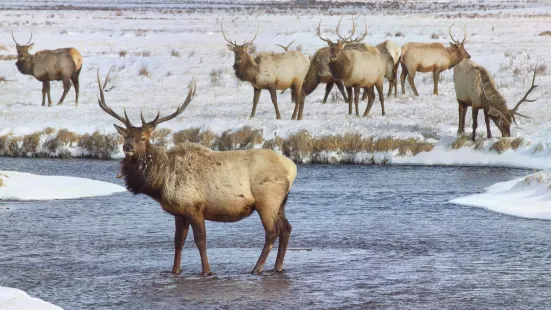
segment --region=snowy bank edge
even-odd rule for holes
[[[54,310],[63,310],[62,308],[39,298],[33,297],[29,295],[25,292],[21,290],[15,288],[5,287],[0,286],[0,309],[8,310],[29,309]]]

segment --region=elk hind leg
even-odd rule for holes
[[[413,91],[415,96],[419,96],[419,94],[414,83],[414,78],[416,74],[416,70],[409,70],[408,77],[408,81]]]
[[[279,244],[277,256],[274,269],[275,272],[283,272],[283,263],[291,233],[292,227],[286,218],[284,211],[285,205],[287,201],[289,193],[287,194],[283,201],[279,210],[278,217],[276,224],[279,236]]]
[[[66,96],[70,89],[71,85],[70,78],[64,78],[63,81],[63,93],[57,105],[62,105],[63,102]]]
[[[402,66],[402,70],[400,79],[401,81],[401,85],[402,95],[405,95],[405,81],[408,74],[407,68],[403,63]]]
[[[323,99],[322,104],[326,104],[328,97],[335,83],[336,82],[330,82],[326,84],[326,89],[325,94]]]
[[[463,102],[458,99],[458,108],[459,122],[457,134],[458,135],[464,134],[465,130],[464,131],[466,113],[467,109],[467,105]]]
[[[489,139],[493,138],[492,137],[490,126],[490,120],[488,111],[485,109],[484,108],[484,113],[485,121],[487,132],[487,138]]]
[[[44,81],[44,84],[46,89],[45,89],[48,99],[48,106],[51,107],[52,105],[51,95],[50,92],[51,88],[50,85],[50,81]]]
[[[275,110],[276,114],[276,119],[281,119],[281,118],[277,103],[277,92],[275,88],[270,88],[269,90],[271,97],[272,102],[274,105]]]
[[[352,115],[353,111],[352,105],[353,95],[353,91],[352,87],[348,87],[346,88],[347,92],[349,108],[349,115]]]
[[[365,117],[368,115],[373,104],[375,99],[374,87],[370,87],[369,89],[368,87],[368,103],[363,115]]]
[[[42,92],[42,106],[45,106],[45,102],[46,96],[49,90],[49,83],[48,81],[44,81],[43,83]],[[51,103],[50,101],[50,105],[51,107]]]
[[[478,126],[478,109],[472,107],[472,128],[472,140],[474,143],[476,136],[476,130]]]
[[[262,273],[263,267],[274,244],[278,236],[278,231],[276,223],[276,220],[279,220],[276,213],[272,212],[274,208],[267,206],[262,207],[257,205],[257,211],[259,215],[265,230],[265,243],[260,256],[254,268],[251,273],[254,274],[259,275]]]
[[[172,272],[174,274],[180,274],[181,255],[182,249],[186,240],[190,224],[188,220],[183,217],[175,216],[175,228],[174,245],[175,251],[174,262]]]
[[[434,95],[438,95],[438,86],[440,75],[440,71],[437,70],[439,69],[435,69],[433,72],[433,78],[434,88],[433,93]]]
[[[79,90],[79,77],[81,69],[78,69],[73,75],[71,78],[71,80],[74,86],[76,95],[75,100],[75,106],[78,106]]]
[[[200,275],[203,276],[208,276],[212,274],[210,270],[210,266],[208,262],[208,259],[206,251],[206,232],[204,218],[202,217],[193,217],[188,219],[189,220],[193,230],[194,238],[195,243],[199,251],[201,259],[202,267],[202,271]]]
[[[377,89],[378,94],[381,106],[382,111],[382,115],[385,116],[384,99],[383,81],[381,80],[380,82],[375,85],[375,86]]]
[[[361,89],[359,86],[354,86],[354,98],[355,110],[356,116],[359,116],[359,97]]]

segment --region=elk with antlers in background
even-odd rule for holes
[[[458,134],[464,134],[466,112],[469,105],[472,109],[473,127],[472,136],[472,140],[475,141],[477,125],[478,110],[483,108],[487,132],[487,137],[492,139],[489,120],[490,118],[494,122],[500,131],[503,137],[510,137],[510,127],[512,121],[516,124],[515,114],[522,117],[528,117],[518,113],[518,109],[522,103],[536,101],[527,98],[530,93],[538,86],[534,85],[536,74],[535,68],[531,86],[520,101],[517,103],[513,109],[508,109],[506,101],[496,88],[494,79],[487,70],[483,67],[470,60],[462,60],[454,69],[454,76],[453,76],[457,99],[459,106],[459,121]]]
[[[221,222],[234,222],[242,219],[257,211],[265,229],[265,244],[257,263],[253,270],[253,274],[260,274],[276,239],[279,238],[279,247],[274,270],[280,273],[283,269],[283,262],[291,232],[291,226],[285,216],[285,205],[293,182],[297,174],[297,167],[290,159],[271,150],[261,149],[238,151],[214,151],[199,144],[187,142],[168,150],[150,144],[151,134],[159,124],[172,119],[184,112],[195,93],[195,85],[192,81],[186,100],[174,113],[162,118],[157,114],[156,118],[148,122],[141,116],[142,126],[133,126],[126,114],[122,117],[106,105],[103,88],[100,81],[98,69],[99,106],[107,113],[123,123],[125,127],[114,125],[118,132],[124,137],[123,149],[125,156],[121,163],[121,175],[129,191],[135,194],[145,194],[159,203],[163,209],[175,217],[174,257],[173,274],[180,274],[181,253],[190,225],[193,231],[194,239],[201,257],[202,267],[201,275],[206,276],[211,274],[206,251],[206,239],[205,220]]]
[[[42,92],[42,106],[45,106],[45,99],[47,94],[48,100],[48,106],[52,105],[50,93],[50,81],[62,80],[64,89],[58,105],[62,104],[71,86],[71,81],[73,82],[76,94],[75,105],[78,105],[79,89],[79,77],[82,66],[82,55],[74,48],[62,48],[54,50],[41,50],[32,55],[28,51],[35,45],[31,43],[32,35],[26,45],[19,45],[15,39],[12,31],[12,37],[15,43],[18,56],[16,64],[19,71],[25,75],[31,75],[43,83]]]
[[[452,41],[449,47],[445,47],[442,43],[405,43],[402,47],[401,65],[402,63],[401,81],[402,95],[405,95],[405,82],[406,76],[415,96],[419,96],[418,92],[414,83],[414,79],[416,72],[432,72],[434,87],[433,94],[438,96],[438,84],[441,72],[452,68],[462,60],[471,58],[464,45],[468,42],[466,31],[466,25],[463,29],[464,37],[462,41],[455,40],[451,32],[453,24],[449,27],[450,37]]]
[[[302,85],[309,66],[309,58],[298,51],[285,51],[284,53],[266,52],[258,53],[254,58],[249,54],[248,49],[256,38],[258,31],[252,40],[246,41],[240,45],[228,39],[225,34],[221,25],[223,36],[228,43],[227,48],[233,52],[235,57],[233,67],[237,78],[243,81],[250,82],[254,89],[253,106],[250,118],[255,116],[256,109],[262,89],[268,89],[275,109],[277,119],[281,119],[281,117],[277,103],[277,90],[292,89],[293,97],[295,100],[295,109],[293,113],[292,119],[302,119],[303,107],[301,97],[295,94],[301,94]]]
[[[365,44],[365,50],[349,50],[345,49],[346,45],[354,41],[350,39],[355,34],[355,22],[353,22],[352,33],[347,37],[342,37],[339,32],[340,20],[335,31],[339,37],[335,44],[330,40],[321,36],[321,20],[317,28],[317,34],[319,38],[327,43],[330,49],[329,68],[334,79],[338,81],[342,81],[347,90],[349,109],[349,114],[352,114],[352,92],[354,89],[354,98],[356,115],[359,116],[359,108],[358,110],[360,88],[368,88],[368,104],[363,116],[367,116],[375,99],[375,95],[373,87],[377,88],[383,116],[385,115],[384,106],[383,84],[386,71],[386,62],[378,49],[372,46]]]

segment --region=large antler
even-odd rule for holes
[[[352,42],[351,38],[355,33],[355,21],[353,20],[352,30],[350,35],[347,37],[342,37],[339,32],[340,24],[341,24],[342,16],[341,17],[339,20],[339,22],[336,28],[336,33],[343,43],[347,43]]]
[[[515,116],[516,115],[526,118],[530,118],[517,112],[518,109],[522,103],[527,102],[533,102],[537,100],[538,99],[527,99],[528,95],[536,88],[538,87],[538,85],[534,85],[535,81],[537,69],[537,62],[534,71],[532,81],[530,88],[528,90],[518,103],[516,104],[514,108],[509,111],[512,118],[516,125],[516,121]]]
[[[229,44],[233,46],[237,46],[237,42],[235,41],[233,42],[227,38],[223,29],[222,22],[221,24],[221,30],[224,38]]]
[[[146,122],[142,113],[141,115],[142,127],[151,126],[149,127],[154,127],[161,123],[165,122],[174,118],[182,113],[187,108],[189,104],[192,100],[195,95],[196,91],[196,85],[194,80],[192,80],[188,94],[184,103],[180,106],[178,108],[175,112],[169,115],[162,118],[160,118],[160,112],[158,112],[158,113],[154,120],[150,122]]]
[[[450,39],[451,39],[453,43],[458,44],[464,44],[468,42],[467,38],[466,25],[466,23],[463,28],[464,36],[463,40],[460,43],[458,40],[454,39],[451,30],[452,28],[455,23],[455,22],[450,25],[449,30]]]
[[[287,52],[289,47],[296,41],[295,40],[291,41],[287,46],[279,45],[281,44],[276,44],[276,45],[281,47]]]
[[[231,45],[235,47],[235,46],[239,46],[238,45],[235,39],[233,42],[226,37],[222,24],[221,23],[221,28],[224,39]],[[245,40],[243,44],[240,46],[246,46],[251,45],[256,38],[259,32],[260,28],[259,24],[257,30],[257,31],[255,34],[255,35],[252,40],[249,41]]]
[[[449,28],[449,32],[450,38],[451,39],[453,43],[459,44],[459,41],[455,40],[453,37],[452,32],[451,30],[453,26],[455,23],[455,22],[451,24]]]
[[[256,38],[259,32],[260,28],[260,27],[258,24],[257,31],[254,36],[253,39],[249,41],[245,40],[243,44],[243,46],[248,46],[252,44]]]
[[[125,116],[124,118],[119,115],[106,105],[104,95],[104,90],[102,86],[99,74],[99,69],[98,67],[97,74],[97,81],[100,93],[100,95],[98,99],[98,103],[101,108],[108,114],[125,124],[127,128],[133,127],[127,115],[126,110],[124,110],[124,114]],[[107,80],[107,76],[104,83],[104,88],[106,84],[108,79]]]
[[[19,45],[17,41],[15,40],[13,30],[12,31],[12,38],[14,42],[18,45]],[[26,46],[29,45],[30,41],[31,43],[32,37],[32,30],[31,32],[30,38],[29,40],[26,45]]]
[[[322,40],[328,43],[332,43],[332,41],[330,39],[324,38],[321,36],[321,29],[320,31],[321,23],[321,18],[320,21],[316,30],[317,34],[318,37]]]
[[[364,20],[365,30],[363,35],[359,36],[355,39],[350,42],[352,43],[360,43],[364,40],[368,33],[368,29],[367,24],[365,17],[364,16]]]

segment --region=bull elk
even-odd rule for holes
[[[382,55],[385,59],[387,65],[386,68],[385,78],[389,81],[389,89],[387,97],[390,97],[393,89],[394,89],[394,97],[398,96],[397,95],[397,72],[400,58],[401,54],[401,48],[397,44],[389,40],[387,40],[375,46],[379,49],[379,50]]]
[[[240,45],[232,41],[227,38],[221,25],[222,33],[224,38],[228,43],[227,48],[234,53],[235,58],[233,68],[234,68],[236,77],[242,81],[246,81],[252,84],[254,90],[253,105],[250,117],[254,117],[260,94],[262,89],[268,89],[275,109],[277,119],[282,119],[277,104],[277,90],[283,90],[291,87],[296,99],[295,102],[295,108],[292,119],[302,119],[303,106],[301,100],[302,96],[295,95],[301,93],[302,85],[309,66],[309,59],[299,51],[285,51],[284,53],[264,52],[258,53],[254,58],[249,54],[248,49],[256,38],[258,30],[253,39]]]
[[[360,88],[367,88],[368,92],[368,104],[363,115],[367,117],[375,99],[375,95],[373,87],[377,88],[383,116],[385,115],[384,106],[383,84],[386,71],[386,62],[378,49],[369,45],[365,44],[365,50],[349,50],[345,49],[346,45],[354,41],[350,39],[355,34],[355,23],[353,22],[352,33],[347,37],[342,37],[339,32],[340,23],[337,25],[336,32],[339,38],[335,44],[331,40],[322,37],[320,29],[321,25],[321,20],[317,28],[317,36],[328,44],[330,50],[329,67],[332,77],[337,81],[342,81],[347,90],[349,109],[349,114],[352,114],[352,92],[354,89],[354,98],[356,115],[359,116],[359,108],[358,110]]]
[[[401,81],[402,95],[405,95],[405,82],[406,76],[415,96],[419,96],[418,92],[414,83],[414,79],[416,72],[432,72],[434,87],[433,94],[438,96],[438,84],[441,72],[451,69],[463,59],[470,59],[471,57],[465,48],[465,44],[469,41],[467,40],[466,25],[463,29],[464,37],[462,41],[455,40],[451,32],[453,24],[449,26],[449,32],[451,40],[450,46],[446,47],[441,43],[407,43],[402,46],[402,51],[401,62],[402,66]]]
[[[321,83],[327,84],[324,97],[322,103],[325,104],[334,85],[338,85],[337,86],[344,99],[344,101],[348,103],[348,96],[345,90],[343,83],[334,79],[329,68],[330,56],[330,47],[323,47],[325,48],[318,49],[312,58],[310,64],[308,71],[303,84],[303,90],[304,96],[310,95],[317,87]],[[349,50],[366,50],[365,44],[361,43],[367,35],[367,24],[366,24],[365,32],[350,43],[346,44],[344,49]],[[367,90],[364,91],[364,96],[367,96]]]
[[[62,48],[54,50],[41,50],[32,55],[29,52],[35,43],[31,43],[32,37],[32,32],[28,42],[24,45],[19,45],[15,39],[12,31],[12,37],[15,43],[18,56],[16,64],[19,71],[25,75],[31,75],[43,83],[42,92],[42,106],[45,106],[45,99],[47,94],[48,100],[48,106],[52,105],[50,93],[50,81],[62,81],[64,90],[60,99],[58,105],[62,104],[71,86],[71,80],[74,85],[76,95],[75,104],[78,107],[79,87],[79,77],[82,66],[82,55],[74,48]]]
[[[506,101],[496,88],[494,79],[487,70],[483,67],[470,60],[462,60],[454,69],[454,76],[453,76],[457,99],[459,106],[459,119],[458,134],[464,134],[466,112],[469,105],[472,109],[473,127],[472,136],[472,140],[475,141],[477,125],[478,110],[483,108],[487,132],[487,137],[492,138],[490,127],[489,118],[493,121],[500,131],[503,137],[510,137],[510,127],[512,122],[516,123],[515,116],[527,117],[517,112],[521,104],[525,102],[532,102],[536,100],[527,99],[528,95],[538,86],[534,85],[536,74],[536,68],[534,72],[531,86],[525,94],[512,109],[508,109]]]
[[[291,232],[291,226],[286,218],[284,208],[293,182],[297,173],[296,165],[289,159],[270,150],[262,149],[239,151],[213,151],[198,144],[186,142],[169,150],[151,144],[150,139],[153,132],[159,124],[171,120],[184,112],[195,93],[195,84],[192,83],[184,103],[173,113],[162,118],[158,115],[148,123],[141,114],[142,126],[133,126],[126,114],[122,117],[106,105],[98,69],[99,105],[105,112],[123,123],[125,127],[114,125],[119,134],[124,138],[123,149],[125,156],[121,163],[121,175],[125,182],[127,189],[134,194],[145,194],[160,204],[163,210],[175,217],[174,255],[173,274],[180,274],[181,253],[190,225],[193,231],[194,239],[200,254],[202,265],[201,275],[206,276],[211,274],[206,251],[206,239],[205,220],[221,222],[235,222],[250,215],[257,210],[265,230],[265,244],[257,263],[253,270],[253,274],[260,274],[276,239],[279,238],[279,247],[274,270],[278,272],[283,271],[283,262]]]

